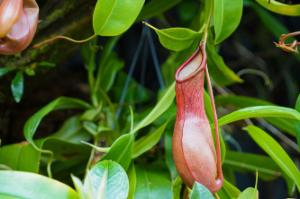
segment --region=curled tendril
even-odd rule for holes
[[[295,31],[297,32],[286,33],[288,34],[283,34],[281,35],[279,40],[277,44],[277,42],[274,42],[275,46],[281,49],[286,52],[293,53],[298,53],[298,47],[300,44],[297,40],[294,40],[294,41],[290,43],[286,43],[286,41],[288,38],[300,35],[300,31]]]

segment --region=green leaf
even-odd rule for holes
[[[148,115],[141,121],[136,125],[132,131],[132,133],[135,133],[141,129],[155,121],[158,117],[162,115],[172,104],[174,100],[175,96],[175,83],[173,83],[166,91],[159,101]]]
[[[295,125],[295,129],[296,137],[299,149],[300,149],[300,121],[298,121]],[[299,95],[296,102],[295,108],[300,114],[300,95]]]
[[[269,155],[286,174],[288,176],[292,179],[293,179],[297,187],[299,191],[300,189],[300,173],[297,167],[288,155],[280,145],[269,135],[261,129],[253,125],[248,125],[250,126],[245,127],[245,129],[256,143]]]
[[[183,183],[181,178],[178,175],[172,182],[172,199],[180,199],[180,195],[182,187],[182,183]]]
[[[214,20],[215,42],[218,43],[222,42],[224,40],[232,34],[238,26],[241,20],[243,7],[243,0],[214,0],[214,17],[213,15]]]
[[[21,142],[21,143],[9,145],[4,146],[0,148],[0,164],[4,164],[8,166],[12,169],[15,170],[33,172],[38,173],[39,171],[39,166],[41,155],[41,153],[35,150],[31,145],[26,142]]]
[[[139,21],[146,18],[149,19],[155,16],[162,14],[168,10],[175,6],[183,0],[152,0],[144,6],[138,17],[137,21]]]
[[[289,32],[289,31],[283,24],[279,22],[279,20],[275,18],[272,14],[264,9],[260,6],[256,4],[253,3],[252,6],[254,10],[255,11],[266,28],[278,39],[279,39],[282,34]]]
[[[33,139],[34,136],[39,125],[43,118],[51,112],[55,110],[68,109],[77,108],[82,109],[86,109],[91,108],[89,104],[81,100],[73,98],[63,97],[59,97],[47,105],[45,106],[33,115],[27,120],[24,126],[24,135],[27,141],[37,150],[45,153],[49,153],[49,151],[42,150],[41,148],[36,145]]]
[[[258,199],[258,194],[259,194],[257,189],[250,187],[249,187],[243,191],[239,196],[238,199]]]
[[[240,190],[236,187],[230,183],[225,179],[224,180],[222,189],[217,192],[217,193],[220,197],[222,199],[230,199],[237,198],[239,196],[240,192]]]
[[[129,184],[129,190],[128,199],[134,199],[134,197],[136,186],[136,173],[134,164],[132,163],[129,168],[128,170]]]
[[[21,101],[24,91],[24,78],[23,73],[24,72],[21,71],[17,72],[11,83],[11,90],[14,98],[17,103],[19,103]]]
[[[159,38],[160,43],[166,48],[170,50],[177,51],[181,51],[190,47],[198,38],[199,41],[201,34],[201,32],[197,32],[193,30],[186,28],[179,28],[181,27],[162,29],[158,29],[155,27],[145,22],[144,22],[146,25],[155,31]]]
[[[300,113],[293,109],[284,107],[276,106],[252,106],[254,107],[249,107],[237,110],[224,116],[219,119],[219,126],[221,126],[240,120],[251,118],[275,117],[283,118],[287,118],[291,119],[300,120]]]
[[[139,156],[149,150],[155,145],[157,144],[165,130],[167,123],[165,123],[153,132],[150,133],[142,137],[134,143],[134,146],[132,158],[135,158]]]
[[[95,34],[102,36],[114,36],[119,35],[123,33],[130,28],[130,26],[134,23],[140,12],[144,4],[144,0],[97,0],[93,16],[93,26]]]
[[[127,170],[130,164],[132,156],[133,145],[134,141],[134,135],[132,134],[126,134],[121,136],[112,144],[112,145],[110,149],[107,153],[102,159],[103,160],[112,160],[119,163],[121,165],[122,165],[125,170]]]
[[[214,199],[213,195],[211,193],[206,187],[201,184],[197,182],[195,182],[191,193],[190,195],[190,199]]]
[[[238,108],[244,108],[249,106],[268,105],[275,105],[271,103],[270,102],[254,98],[244,96],[228,95],[225,96],[221,95],[223,96],[218,96],[214,99],[216,99],[216,104],[219,106],[226,106]],[[265,118],[268,122],[277,127],[285,132],[289,133],[290,135],[295,136],[295,125],[297,121],[283,118]]]
[[[57,198],[62,199],[79,199],[78,194],[71,188],[64,184],[60,182],[40,175],[27,172],[11,171],[0,171],[0,198],[8,197],[15,198],[38,199],[36,198],[51,199]]]
[[[129,189],[129,183],[127,175],[125,171],[122,166],[115,162],[106,160],[98,163],[90,170],[85,178],[84,183],[84,189],[85,195],[88,195],[87,199],[88,198],[103,199],[101,198],[110,199],[126,199],[128,195]]]
[[[229,66],[227,66],[223,59],[217,52],[216,48],[212,42],[208,42],[207,45],[207,49],[208,67],[211,75],[216,83],[221,86],[226,86],[235,83],[241,83],[244,81],[236,74],[235,74],[233,70],[231,70]]]
[[[12,67],[1,67],[0,70],[0,77],[1,77],[14,70],[16,69]]]
[[[260,5],[266,9],[278,14],[289,16],[300,16],[300,4],[296,4],[292,5],[285,4],[274,0],[266,1],[268,0],[256,0],[256,2],[260,4]]]
[[[137,166],[136,169],[137,180],[136,185],[135,199],[143,199],[147,198],[151,199],[162,198],[167,199],[171,199],[172,197],[172,185],[169,176],[166,172],[159,170],[155,170],[152,168],[148,168],[146,169],[145,167]]]
[[[173,180],[175,180],[178,175],[173,158],[172,149],[172,143],[173,129],[167,129],[164,138],[164,143],[165,157],[167,166],[170,172],[171,178]]]
[[[254,173],[257,171],[259,177],[265,180],[272,180],[277,177],[281,176],[281,171],[279,168],[272,159],[266,156],[248,153],[244,153],[231,151],[227,151],[226,158],[223,164],[224,167],[228,167],[237,171],[245,172],[246,171]]]

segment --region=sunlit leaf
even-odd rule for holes
[[[211,193],[206,187],[202,185],[197,182],[195,182],[191,193],[190,195],[190,199],[214,199],[213,195]]]
[[[144,4],[144,0],[97,0],[93,16],[93,26],[95,34],[102,36],[114,36],[119,35],[123,33],[130,28],[130,27],[134,22],[138,16]]]
[[[254,188],[250,187],[249,187],[243,191],[239,196],[238,199],[258,199],[258,190]]]
[[[38,199],[36,198],[51,199],[55,198],[64,199],[79,199],[78,195],[73,189],[62,183],[58,181],[36,174],[27,172],[11,171],[0,171],[0,198],[8,197],[15,198]]]
[[[240,22],[242,16],[243,4],[243,0],[214,0],[214,13],[213,17],[214,21],[215,39],[215,43],[219,43],[226,39],[227,37],[231,35],[238,26]]]
[[[300,16],[300,4],[296,4],[292,5],[282,3],[278,1],[272,0],[269,1],[265,0],[256,0],[260,5],[269,10],[275,13],[282,14],[280,15],[295,16]]]
[[[128,195],[129,187],[129,183],[127,175],[124,169],[118,163],[111,161],[106,160],[98,163],[90,170],[85,178],[84,183],[84,191],[88,198],[103,199],[101,198],[110,199],[126,199]]]

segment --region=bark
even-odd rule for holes
[[[91,19],[93,11],[93,8],[96,2],[95,0],[62,0],[50,0],[44,1],[40,0],[38,3],[40,7],[40,20],[37,33],[31,45],[28,49],[19,54],[11,56],[0,55],[0,66],[4,66],[22,68],[30,67],[34,69],[42,62],[47,61],[56,64],[65,59],[66,57],[80,46],[79,44],[75,44],[62,40],[57,41],[36,49],[31,47],[35,44],[57,35],[64,35],[80,39],[85,38],[93,34],[92,29],[92,23]]]

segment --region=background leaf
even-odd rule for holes
[[[295,16],[300,16],[300,6],[299,4],[293,5],[286,4],[273,0],[268,1],[270,2],[263,0],[256,0],[257,4],[258,3],[266,9],[267,9],[275,13],[282,14],[280,15]]]

